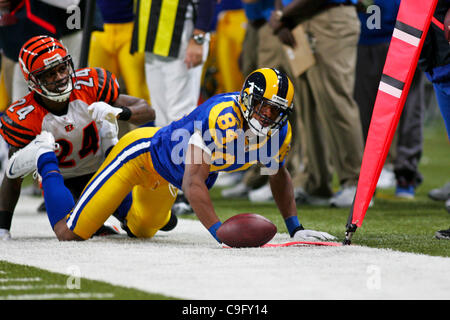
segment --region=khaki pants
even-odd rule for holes
[[[312,195],[328,197],[333,194],[331,183],[333,173],[332,168],[337,173],[341,186],[357,184],[362,157],[363,147],[363,138],[358,107],[353,98],[353,94],[357,48],[360,30],[360,23],[353,6],[339,6],[327,10],[315,16],[303,24],[305,31],[311,35],[314,41],[316,64],[299,77],[299,84],[300,110],[305,130],[306,148],[308,161],[305,165],[306,174],[303,183],[305,190]]]

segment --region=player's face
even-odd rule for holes
[[[277,119],[279,115],[279,108],[278,108],[267,103],[261,102],[255,106],[255,111],[253,115],[254,118],[257,119],[262,126],[265,127],[271,126]]]
[[[43,84],[48,91],[56,93],[60,93],[64,92],[67,88],[69,84],[70,78],[70,71],[67,62],[64,62],[52,68],[43,72],[43,73],[38,76],[39,81]]]

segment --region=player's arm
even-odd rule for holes
[[[0,234],[0,238],[2,238],[2,233],[4,238],[5,237],[9,236],[9,232],[5,232],[10,230],[11,223],[14,211],[18,201],[20,194],[22,180],[21,178],[13,179],[9,179],[5,173],[0,187],[0,230],[4,230]],[[12,146],[9,151],[9,156],[19,149]]]
[[[123,94],[120,94],[112,106],[119,107],[125,107],[129,109],[130,111],[129,115],[125,109],[118,115],[119,121],[121,118],[130,122],[136,125],[142,125],[155,120],[155,110],[148,104],[146,100],[139,98]]]
[[[217,239],[216,232],[221,223],[214,209],[209,193],[208,189],[205,183],[210,171],[210,155],[199,147],[193,144],[189,144],[186,152],[185,171],[183,178],[182,189],[185,195],[201,223],[208,229],[213,236]]]
[[[297,240],[315,241],[320,240],[333,240],[335,237],[325,232],[310,230],[306,230],[298,220],[297,212],[292,181],[289,173],[285,166],[282,166],[277,172],[269,177],[269,181],[274,199],[284,219],[287,228],[291,237]]]
[[[102,68],[95,68],[91,69],[86,69],[79,71],[79,74],[83,72],[82,77],[87,72],[93,78],[81,78],[81,80],[92,83],[92,87],[86,90],[90,93],[91,97],[95,97],[95,102],[89,105],[88,110],[91,114],[94,120],[99,121],[107,120],[115,124],[116,119],[132,122],[130,123],[137,125],[143,125],[155,119],[155,110],[143,99],[123,94],[120,94],[120,90],[118,82],[114,74]]]
[[[293,216],[297,216],[297,212],[293,186],[290,174],[284,165],[274,174],[269,176],[269,181],[273,196],[276,203],[284,219],[286,219]]]

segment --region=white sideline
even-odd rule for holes
[[[176,229],[167,233],[160,232],[151,240],[130,239],[124,236],[92,239],[84,242],[58,242],[51,231],[46,215],[36,214],[36,209],[42,199],[22,196],[13,220],[12,241],[0,241],[0,260],[29,265],[70,275],[77,269],[83,277],[170,296],[188,299],[256,299],[294,300],[304,299],[450,299],[450,258],[436,257],[356,246],[336,247],[297,247],[242,249],[227,249],[220,247],[197,221],[180,220]],[[272,242],[285,242],[289,240],[286,234],[278,234]]]
[[[92,293],[56,293],[52,294],[34,294],[12,295],[7,295],[4,300],[39,300],[60,299],[88,299],[92,298],[97,299],[110,299],[114,297],[114,294]]]

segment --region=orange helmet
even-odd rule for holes
[[[74,69],[72,59],[64,45],[58,40],[49,36],[44,35],[42,36],[36,36],[28,40],[22,47],[19,54],[19,63],[25,79],[30,89],[45,97],[54,101],[61,102],[66,101],[69,97],[73,87]],[[49,84],[40,80],[40,76],[44,73],[58,66],[63,63],[67,65],[69,71],[68,74],[69,79],[65,88],[56,92],[50,91],[45,87]]]
[[[244,117],[248,123],[251,130],[258,135],[267,135],[270,130],[276,130],[282,127],[286,122],[289,115],[293,110],[293,105],[294,89],[293,84],[289,78],[282,72],[274,68],[261,68],[250,73],[244,82],[239,99],[239,105]],[[276,119],[268,119],[260,112],[265,105],[274,109],[277,113]],[[253,117],[255,114],[268,125],[263,126],[258,120]]]

